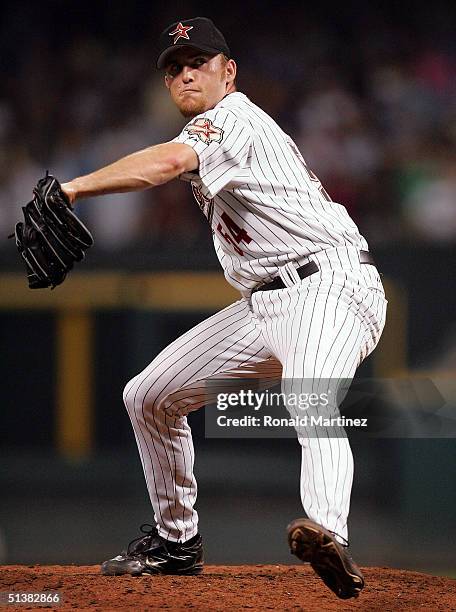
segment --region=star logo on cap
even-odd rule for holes
[[[174,31],[169,33],[169,36],[173,36],[175,37],[173,43],[174,44],[176,44],[179,39],[181,38],[189,40],[190,39],[188,33],[192,28],[193,30],[193,26],[184,26],[180,21]]]
[[[185,128],[191,137],[198,139],[207,144],[213,141],[218,142],[222,141],[224,132],[223,129],[214,126],[211,120],[206,118],[198,118],[190,125]]]

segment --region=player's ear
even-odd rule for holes
[[[226,73],[227,83],[231,83],[235,81],[237,72],[237,66],[234,60],[232,59],[228,59],[230,60],[227,60],[225,68],[226,68]]]
[[[170,78],[168,74],[166,73],[165,72],[164,79],[165,85],[169,90],[170,86]]]

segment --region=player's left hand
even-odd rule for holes
[[[15,236],[17,248],[25,262],[29,287],[36,288],[55,287],[64,281],[69,270],[73,268],[74,263],[83,259],[86,250],[93,245],[93,238],[89,230],[73,212],[69,199],[61,187],[59,181],[48,173],[39,181],[33,191],[34,197],[23,209],[24,220],[16,224],[14,233],[10,237]]]

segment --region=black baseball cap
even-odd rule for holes
[[[210,19],[203,17],[197,17],[176,22],[167,27],[162,33],[159,40],[160,49],[157,61],[157,68],[160,69],[164,68],[170,56],[176,48],[185,47],[191,47],[209,53],[217,54],[222,53],[229,58],[231,54],[229,48],[223,35],[220,31]]]

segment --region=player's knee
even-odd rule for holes
[[[163,402],[160,396],[160,390],[159,385],[149,379],[141,381],[136,377],[129,381],[123,390],[123,400],[130,418],[141,419],[147,414],[153,411],[156,415],[160,412]]]
[[[137,377],[129,381],[125,386],[123,393],[123,400],[126,408],[130,416],[137,413],[137,409],[143,409],[154,400],[155,396],[154,391],[154,385],[149,384],[146,386],[137,381]]]

